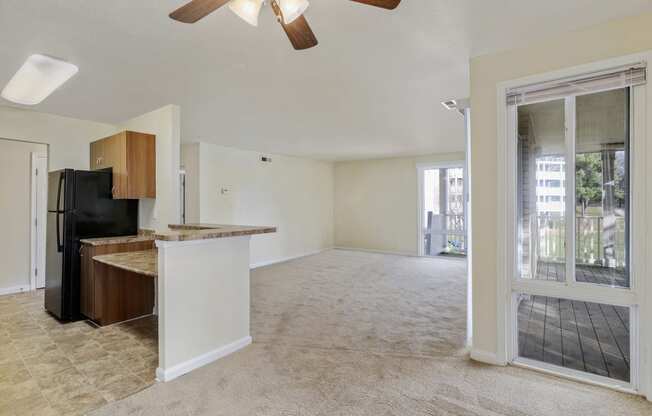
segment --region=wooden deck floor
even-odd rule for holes
[[[597,266],[578,266],[576,268],[576,279],[580,282],[594,283],[604,285],[622,287],[629,287],[629,281],[627,273],[622,269]],[[562,263],[539,261],[537,268],[537,280],[542,280],[565,281],[565,265]]]
[[[518,316],[519,338],[519,352],[520,356],[552,364],[626,381],[630,380],[629,333],[629,312],[627,308],[584,302],[538,296],[524,296],[519,305]]]

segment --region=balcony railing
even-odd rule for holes
[[[432,212],[428,212],[428,219],[427,224],[423,231],[425,255],[437,255],[443,253],[466,254],[466,240],[464,219],[464,215],[451,214],[439,215],[433,215]],[[433,244],[433,236],[445,236],[445,247],[442,247],[437,244]]]
[[[615,221],[613,259],[605,259],[605,230],[604,217],[598,216],[576,216],[576,230],[575,255],[577,264],[596,265],[607,265],[609,260],[615,260],[614,267],[625,267],[626,263],[625,253],[626,235],[625,217],[616,217]],[[537,220],[538,242],[537,255],[540,260],[558,262],[563,262],[565,258],[565,221],[563,217],[551,216],[539,216]]]

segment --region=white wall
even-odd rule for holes
[[[82,120],[8,107],[0,106],[0,138],[14,139],[49,144],[49,171],[65,168],[88,169],[89,165],[89,143],[100,138],[113,134],[117,130],[114,125]]]
[[[612,21],[575,32],[566,34],[531,45],[527,48],[474,58],[471,62],[472,151],[471,165],[473,173],[472,193],[473,197],[472,219],[473,223],[473,292],[482,295],[473,297],[473,317],[474,323],[473,348],[488,357],[499,356],[504,347],[504,341],[499,339],[497,308],[498,302],[497,281],[506,277],[497,275],[497,263],[507,254],[498,250],[496,242],[499,191],[497,157],[498,140],[497,133],[497,84],[501,82],[635,53],[652,49],[652,14],[643,14],[638,16]],[[641,321],[649,323],[648,318]]]
[[[464,153],[450,153],[425,156],[343,162],[335,163],[335,245],[341,247],[374,250],[411,255],[418,255],[418,197],[417,164],[433,162],[464,161]],[[465,123],[461,116],[460,123]]]
[[[0,227],[5,237],[0,240],[0,294],[16,291],[25,290],[29,288],[31,245],[30,237],[31,233],[31,152],[47,153],[47,145],[0,139]]]
[[[35,151],[48,153],[49,171],[65,168],[87,169],[89,165],[89,143],[113,133],[116,128],[112,125],[47,114],[0,105],[0,138],[23,141],[19,143],[0,139],[0,222],[0,227],[7,236],[0,244],[0,292],[15,290],[29,286],[31,248],[30,243],[30,227],[31,159],[30,152]]]
[[[180,222],[180,186],[179,179],[180,157],[180,107],[173,105],[169,105],[159,109],[121,123],[118,130],[129,130],[156,135],[156,199],[141,199],[139,207],[139,224],[140,228],[167,229],[168,224],[175,224]]]
[[[194,197],[190,194],[188,204],[198,204],[199,218],[188,219],[205,223],[278,226],[278,232],[274,234],[254,236],[251,243],[251,263],[257,265],[303,255],[333,247],[333,164],[307,159],[273,155],[264,155],[272,157],[273,163],[264,163],[259,160],[263,154],[203,143],[183,145],[182,149],[184,164],[189,176],[193,171],[190,161],[194,158],[199,160],[199,168],[194,171],[199,173],[198,193]],[[228,193],[222,194],[221,188],[228,189]],[[198,152],[194,157],[191,152]]]

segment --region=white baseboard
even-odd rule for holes
[[[471,349],[470,356],[472,360],[488,364],[500,366],[506,366],[507,364],[506,362],[499,360],[496,354],[476,349]]]
[[[165,370],[159,367],[156,371],[157,381],[168,382],[175,379],[196,369],[204,366],[219,359],[223,358],[251,344],[252,342],[252,337],[248,336],[232,343],[196,357],[185,362],[176,365],[170,368]]]
[[[273,260],[254,263],[250,265],[250,269],[254,269],[267,266],[281,263],[302,258],[305,257],[318,254],[332,249],[332,246],[327,248],[321,249],[315,251],[309,252],[302,254]]]
[[[382,254],[402,256],[413,257],[419,257],[416,253],[403,252],[389,251],[370,249],[361,248],[353,247],[337,246],[333,248],[338,250],[355,251]]]
[[[20,293],[30,291],[31,289],[30,285],[22,285],[18,286],[4,288],[0,288],[0,295],[6,295]]]

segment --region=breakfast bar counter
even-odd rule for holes
[[[161,241],[181,241],[204,240],[244,236],[248,236],[262,234],[275,233],[277,227],[259,226],[226,225],[214,224],[171,224],[168,231],[154,233],[154,239]]]
[[[157,277],[158,273],[158,255],[157,250],[153,249],[152,250],[138,251],[100,255],[93,257],[93,260],[111,266],[138,274],[153,277]]]
[[[136,235],[128,236],[112,237],[92,238],[84,239],[80,240],[80,243],[95,247],[115,245],[126,244],[132,244],[139,243],[150,242],[154,241],[154,237],[150,234],[140,234]]]

